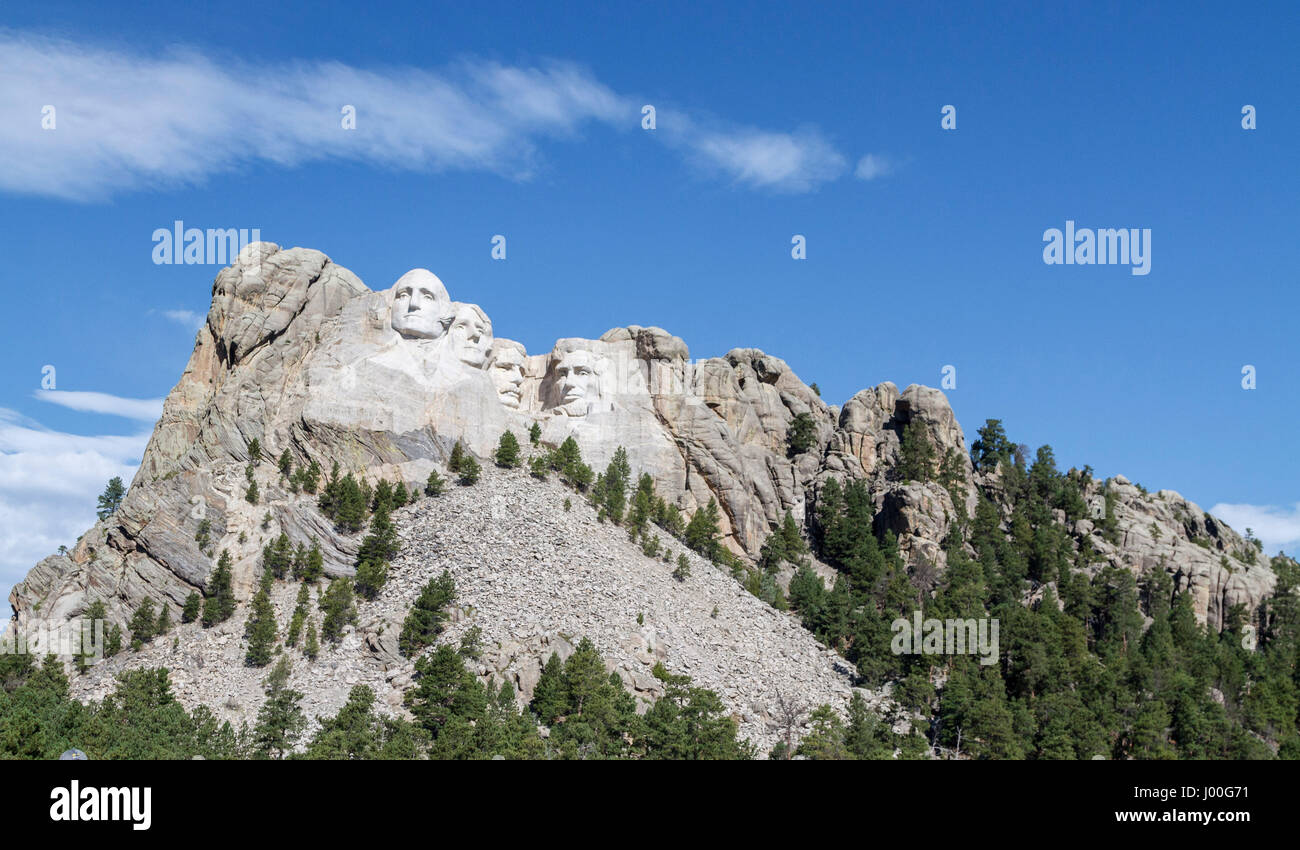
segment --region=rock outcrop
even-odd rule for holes
[[[865,480],[876,503],[876,529],[893,532],[911,566],[943,570],[946,558],[942,545],[955,520],[973,515],[980,490],[997,492],[997,476],[972,471],[964,434],[942,392],[913,384],[901,392],[890,382],[860,391],[839,408],[827,406],[782,360],[754,349],[736,348],[723,357],[692,361],[686,343],[660,328],[633,326],[612,329],[597,339],[560,339],[549,352],[529,355],[521,344],[495,336],[490,319],[474,304],[457,302],[432,272],[413,269],[388,289],[375,292],[319,251],[256,242],[215,278],[209,312],[185,372],[171,392],[121,509],[89,530],[70,553],[45,558],[9,596],[18,626],[77,617],[95,600],[106,601],[111,618],[124,622],[144,597],[175,607],[208,581],[218,551],[232,554],[239,597],[251,596],[264,540],[283,532],[295,543],[320,541],[329,575],[351,574],[358,540],[335,530],[308,497],[294,493],[271,461],[287,451],[297,467],[317,463],[363,476],[418,483],[443,464],[456,441],[486,459],[506,429],[522,438],[536,424],[546,445],[576,439],[585,460],[599,471],[624,446],[634,474],[650,472],[661,495],[688,514],[716,499],[725,546],[751,559],[787,512],[806,522],[817,494],[829,477]],[[1108,540],[1087,520],[1069,527],[1077,548],[1088,544],[1107,562],[1139,572],[1163,568],[1194,593],[1198,615],[1217,626],[1234,603],[1253,611],[1272,589],[1273,575],[1236,533],[1169,490],[1150,496],[1119,477],[1110,483],[1119,537]],[[919,424],[939,457],[954,458],[947,484],[900,480],[901,435]],[[788,449],[792,423],[801,415],[812,422],[812,447],[796,454]],[[245,498],[253,440],[264,458],[251,472],[261,492],[255,505]],[[685,645],[701,636],[675,626],[668,649],[687,659]],[[498,560],[500,588],[511,585],[513,562]],[[652,656],[664,631],[639,638]],[[607,648],[626,645],[634,636],[609,634]],[[1103,483],[1089,480],[1086,497],[1096,499]],[[502,645],[521,642],[518,634],[501,632]],[[514,674],[525,689],[531,672]]]

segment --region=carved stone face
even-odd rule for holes
[[[415,269],[402,276],[393,288],[394,297],[391,313],[391,327],[405,338],[435,339],[443,335],[446,329],[446,317],[450,304],[448,293],[439,279],[429,271],[422,269]]]
[[[464,363],[475,368],[483,368],[493,341],[491,323],[481,309],[471,304],[462,304],[457,307],[449,332],[456,350],[457,357]]]
[[[571,415],[585,415],[591,405],[599,401],[599,380],[597,372],[598,357],[591,352],[580,350],[564,352],[555,370],[559,396],[559,406]]]
[[[490,375],[498,393],[501,403],[507,407],[517,409],[520,405],[522,398],[522,387],[524,379],[524,370],[525,354],[518,346],[498,341],[492,345],[491,356]]]

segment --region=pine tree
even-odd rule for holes
[[[300,637],[308,615],[309,592],[307,584],[302,584],[297,595],[296,605],[292,615],[285,642],[287,646],[293,647],[297,646]]]
[[[787,556],[786,549],[786,536],[779,529],[770,533],[760,550],[758,565],[763,572],[776,572],[785,561]]]
[[[311,494],[316,494],[318,490],[322,471],[318,463],[313,459],[310,463],[308,468],[302,479],[302,488],[304,492]]]
[[[553,652],[543,667],[533,693],[533,698],[530,707],[543,725],[550,725],[566,711],[567,703],[563,673],[563,665],[557,653]]]
[[[428,581],[405,618],[399,638],[399,649],[404,656],[413,657],[431,644],[442,631],[447,617],[447,608],[455,598],[455,584],[450,572],[444,569],[441,575]]]
[[[585,491],[592,483],[593,473],[590,467],[582,462],[580,448],[571,434],[555,451],[550,453],[549,460],[551,468],[560,472],[563,477],[581,491]]]
[[[799,525],[793,517],[791,511],[786,511],[780,532],[783,539],[786,561],[797,567],[810,564],[808,547],[803,538]]]
[[[441,495],[445,488],[445,482],[436,470],[432,470],[429,475],[424,488],[424,491],[427,496],[434,497]]]
[[[256,480],[251,480],[245,494],[246,501],[251,504],[257,504],[260,499],[260,492]]]
[[[374,600],[388,579],[388,567],[386,562],[371,560],[362,562],[356,569],[355,576],[355,586],[357,594],[368,600]]]
[[[689,561],[685,554],[683,553],[678,555],[675,569],[672,574],[673,578],[680,582],[689,577],[691,573]]]
[[[456,474],[460,473],[461,469],[461,464],[465,457],[465,452],[459,440],[454,443],[447,465],[449,472]]]
[[[128,626],[131,632],[133,649],[139,649],[143,643],[151,640],[155,635],[157,621],[153,602],[149,597],[145,597],[133,616]]]
[[[534,421],[529,430],[529,436],[531,445],[536,446],[540,444],[541,430],[540,425]]]
[[[389,562],[398,550],[398,541],[396,532],[389,517],[388,508],[386,502],[380,502],[372,518],[370,532],[363,541],[358,553],[356,565],[356,591],[366,599],[374,599],[386,581]]]
[[[248,453],[250,460],[253,464],[259,463],[261,459],[261,445],[258,438],[253,438],[248,447]]]
[[[293,552],[288,535],[282,532],[275,541],[266,545],[263,549],[263,569],[277,579],[283,579],[293,567]]]
[[[253,748],[261,758],[282,758],[291,751],[307,722],[300,706],[303,694],[288,687],[291,666],[287,656],[282,656],[266,679],[266,699],[259,711],[253,733]]]
[[[218,564],[208,583],[202,616],[204,628],[210,627],[226,620],[233,615],[236,604],[232,586],[232,562],[227,550],[223,550],[219,559]]]
[[[278,460],[278,467],[282,476],[289,477],[292,471],[292,457],[286,448],[282,453]]]
[[[192,591],[187,597],[182,612],[182,623],[189,623],[198,619],[201,611],[202,601],[198,593]]]
[[[372,511],[377,511],[382,506],[390,512],[395,506],[395,490],[386,479],[381,478],[376,486],[372,502],[370,506]]]
[[[648,523],[666,509],[662,499],[656,496],[653,478],[649,473],[643,473],[638,480],[637,486],[633,495],[627,521],[628,527],[639,534],[643,531]]]
[[[305,544],[300,540],[293,553],[292,564],[292,575],[295,580],[301,581],[307,570],[307,562],[308,556]]]
[[[467,486],[475,484],[479,479],[481,468],[474,456],[466,455],[459,465],[459,484]]]
[[[99,497],[97,515],[100,520],[104,520],[119,508],[125,495],[125,489],[121,478],[114,476],[108,483],[104,492]]]
[[[304,649],[304,654],[308,659],[315,660],[319,652],[319,645],[314,618],[309,617],[307,623],[307,632]]]
[[[985,425],[977,430],[978,439],[973,442],[971,448],[971,459],[976,471],[995,469],[999,462],[1010,462],[1014,448],[1007,437],[1000,420],[988,419]]]
[[[606,516],[615,524],[622,524],[626,507],[626,492],[631,473],[625,447],[619,446],[603,474],[599,476],[592,492],[597,506],[603,509]]]
[[[320,635],[326,640],[336,644],[341,638],[343,628],[355,621],[356,613],[352,581],[347,576],[333,580],[322,596],[319,606],[324,612]]]
[[[846,742],[847,731],[841,719],[830,705],[822,705],[813,711],[809,717],[812,727],[799,744],[796,753],[813,760],[845,760],[852,758]]]
[[[405,701],[417,721],[437,739],[448,728],[458,730],[457,739],[462,735],[471,740],[459,742],[468,745],[468,750],[473,751],[472,732],[463,727],[483,719],[487,703],[486,690],[475,675],[465,667],[463,660],[450,645],[443,644],[427,655],[420,657],[415,663],[416,685],[407,691]]]
[[[898,476],[904,481],[928,482],[934,477],[935,451],[924,422],[918,419],[905,426],[901,434],[900,459],[898,467]]]
[[[78,659],[78,666],[83,668],[95,660],[95,652],[97,648],[94,643],[109,628],[106,623],[107,617],[106,606],[102,600],[96,600],[82,613],[82,620],[90,630],[92,640],[83,644],[82,654]],[[0,663],[0,692],[7,689],[3,681],[3,665]]]
[[[172,624],[169,606],[164,602],[159,613],[155,629],[155,635],[161,636],[170,631]]]
[[[274,612],[265,584],[254,597],[251,603],[249,616],[245,630],[248,646],[245,659],[248,666],[261,667],[269,663],[271,659],[277,630]]]
[[[403,507],[413,500],[412,494],[408,489],[404,481],[399,481],[393,491],[393,504],[395,508]]]
[[[817,443],[817,435],[815,422],[809,413],[804,412],[795,415],[790,424],[787,435],[788,455],[792,457],[810,451]]]
[[[122,643],[122,630],[120,625],[114,624],[109,631],[105,643],[105,657],[111,657],[117,654],[121,651]]]
[[[711,498],[707,506],[695,512],[687,526],[685,533],[685,542],[688,547],[712,561],[717,562],[720,545],[718,541],[719,530],[718,525],[719,514],[716,500]]]
[[[336,488],[333,517],[339,530],[351,533],[359,531],[364,525],[369,499],[362,487],[349,472],[338,484]]]
[[[312,546],[308,551],[305,569],[301,578],[305,582],[310,583],[314,583],[320,579],[324,575],[323,566],[323,555],[318,541],[313,540]]]
[[[400,549],[397,533],[392,523],[387,505],[381,503],[371,518],[369,533],[363,540],[358,552],[357,563],[362,563],[368,560],[383,562],[391,561]]]
[[[497,465],[504,468],[518,468],[521,463],[521,449],[518,441],[512,431],[506,431],[501,436],[494,458]]]

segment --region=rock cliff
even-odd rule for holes
[[[964,433],[943,393],[929,387],[882,384],[858,392],[841,407],[830,407],[781,360],[755,349],[738,348],[719,358],[692,360],[685,342],[660,328],[631,326],[609,330],[598,339],[560,339],[549,352],[530,354],[517,342],[495,337],[492,322],[475,304],[456,302],[433,273],[414,269],[388,289],[374,291],[319,251],[256,242],[214,280],[211,307],[182,378],[169,395],[123,507],[88,531],[67,555],[52,555],[36,565],[9,597],[18,627],[76,617],[97,599],[122,623],[146,596],[177,609],[190,592],[205,585],[221,549],[234,556],[237,595],[246,600],[254,588],[263,542],[284,532],[294,543],[320,541],[329,575],[351,575],[360,536],[339,533],[309,498],[291,491],[273,463],[286,450],[296,466],[316,463],[375,479],[421,482],[444,463],[456,440],[484,459],[507,428],[522,439],[535,423],[547,445],[575,438],[587,463],[599,471],[624,446],[634,474],[650,472],[660,494],[688,515],[716,499],[725,546],[751,559],[787,511],[806,524],[818,492],[829,478],[866,480],[875,500],[877,529],[894,531],[910,564],[944,569],[942,543],[958,516],[972,517],[980,492],[997,495],[998,475],[973,470]],[[1114,529],[1105,536],[1088,520],[1064,523],[1076,547],[1090,545],[1105,562],[1137,572],[1164,569],[1193,593],[1198,615],[1216,627],[1236,602],[1253,612],[1274,585],[1267,565],[1248,563],[1249,543],[1171,490],[1149,495],[1121,477],[1109,482]],[[685,660],[695,642],[753,641],[757,632],[799,627],[772,611],[737,632],[707,637],[683,621],[625,653],[660,652]],[[899,470],[902,434],[920,427],[938,455],[954,459],[949,485],[903,480]],[[484,594],[510,587],[517,577],[519,553],[483,554],[475,563]],[[498,653],[547,631],[524,611],[530,599],[519,595],[501,624]],[[253,440],[264,458],[252,471],[262,493],[256,505],[244,499]],[[811,423],[810,446],[791,453],[789,436],[797,416]],[[399,580],[392,589],[391,608],[410,603],[419,587]],[[1083,497],[1101,499],[1105,483],[1087,478]],[[357,644],[385,664],[385,641]],[[605,650],[611,652],[635,638],[610,632]],[[416,515],[402,529],[405,538],[421,539]],[[208,541],[195,539],[206,520]]]

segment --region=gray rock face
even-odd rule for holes
[[[591,467],[601,471],[621,445],[627,450],[634,475],[650,472],[660,494],[689,514],[716,498],[726,546],[752,558],[788,510],[801,521],[828,478],[865,480],[876,502],[876,528],[893,530],[913,568],[941,571],[947,562],[941,544],[957,517],[973,515],[978,487],[997,489],[997,475],[973,477],[964,435],[943,392],[914,384],[901,392],[890,382],[860,391],[839,408],[827,406],[782,360],[754,349],[737,348],[724,357],[692,361],[686,343],[659,327],[612,328],[597,340],[563,338],[548,352],[530,355],[518,343],[495,337],[491,321],[476,305],[454,301],[441,281],[428,270],[412,270],[389,289],[374,291],[320,252],[256,242],[215,278],[211,308],[181,379],[172,391],[121,510],[93,527],[67,557],[53,556],[39,563],[10,596],[18,624],[76,616],[97,598],[107,601],[111,617],[124,621],[145,596],[177,607],[189,592],[205,585],[220,550],[231,552],[239,594],[251,593],[263,544],[283,532],[295,542],[320,541],[330,575],[350,574],[359,540],[337,532],[320,515],[311,496],[293,493],[272,462],[286,450],[298,466],[315,460],[327,472],[336,461],[344,472],[417,484],[442,465],[456,440],[485,460],[507,429],[521,439],[535,423],[552,447],[573,436]],[[1253,611],[1274,585],[1269,567],[1245,563],[1246,544],[1236,534],[1168,490],[1148,497],[1122,479],[1114,480],[1119,543],[1109,543],[1086,521],[1071,527],[1078,547],[1086,540],[1109,561],[1138,572],[1164,568],[1194,592],[1199,614],[1217,626],[1230,606],[1241,602]],[[952,488],[898,480],[901,433],[921,422],[940,458],[952,451],[959,460]],[[792,457],[787,448],[792,423],[799,414],[810,416],[816,436],[810,449]],[[262,498],[254,505],[244,499],[251,440],[259,440],[263,460],[253,470]],[[195,538],[204,519],[210,528],[207,545]],[[372,651],[390,651],[381,639]]]
[[[1222,629],[1232,606],[1242,604],[1249,618],[1255,619],[1260,603],[1272,593],[1277,581],[1265,555],[1224,524],[1172,490],[1161,490],[1152,496],[1143,494],[1137,487],[1119,475],[1109,484],[1116,500],[1118,543],[1113,545],[1093,533],[1093,545],[1110,563],[1141,574],[1160,569],[1172,574],[1175,590],[1190,590],[1197,611],[1214,629]]]
[[[662,683],[650,673],[657,661],[718,693],[745,736],[767,752],[780,736],[776,708],[777,694],[793,695],[811,704],[845,704],[852,688],[851,667],[807,633],[790,614],[778,612],[741,588],[726,572],[687,551],[693,572],[684,582],[672,578],[673,564],[646,557],[621,529],[599,521],[593,508],[578,499],[569,511],[562,505],[573,493],[555,479],[537,481],[521,470],[504,471],[488,466],[477,486],[452,488],[440,498],[423,500],[393,512],[403,545],[376,600],[358,600],[358,620],[338,644],[323,643],[319,658],[309,662],[298,649],[286,648],[293,661],[292,687],[304,693],[303,707],[310,718],[337,713],[353,684],[366,684],[375,691],[381,712],[402,714],[401,691],[411,683],[414,663],[397,652],[397,640],[409,606],[427,581],[448,569],[457,585],[457,599],[444,639],[455,646],[472,626],[481,629],[481,655],[468,663],[483,679],[512,682],[520,700],[528,700],[552,651],[567,659],[583,636],[590,639],[644,708],[662,692]],[[122,653],[71,679],[74,697],[99,700],[113,689],[115,675],[125,668],[167,666],[178,698],[188,707],[205,704],[236,726],[255,723],[266,671],[245,667],[242,632],[246,609],[213,629],[184,624],[135,653]],[[282,629],[292,615],[298,585],[276,582],[270,597]],[[863,691],[870,703],[888,714],[892,705],[881,693]]]

